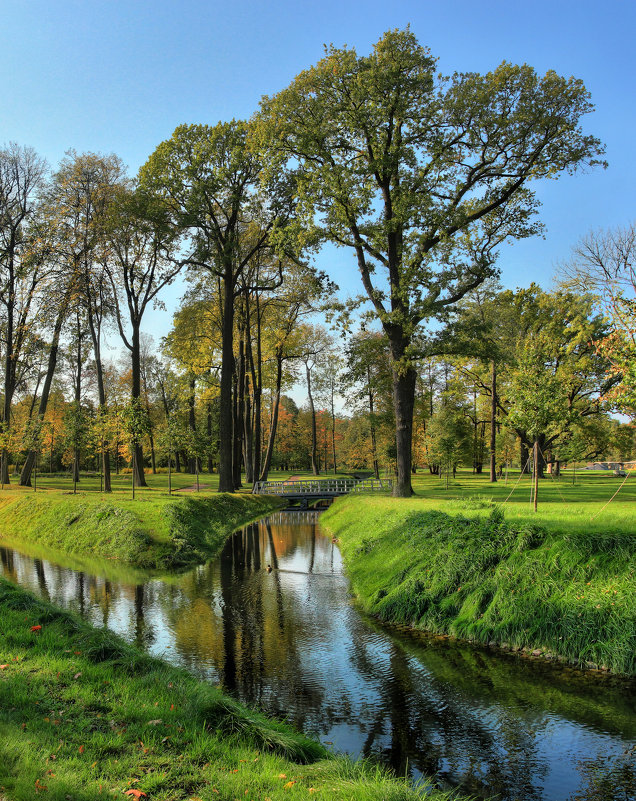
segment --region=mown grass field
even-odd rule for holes
[[[206,801],[225,799],[292,800],[312,797],[358,801],[413,801],[424,796],[431,801],[441,801],[449,796],[421,785],[416,788],[369,764],[330,756],[319,743],[240,705],[209,684],[137,650],[107,630],[97,629],[0,579],[0,796],[15,801],[30,801],[41,797],[51,801],[101,801],[105,798],[139,798],[151,801]]]
[[[573,486],[565,476],[559,483],[548,478],[540,482],[539,511],[534,513],[529,502],[529,478],[522,478],[514,495],[503,504],[514,484],[489,485],[485,478],[462,475],[446,489],[442,480],[425,476],[415,477],[417,496],[410,499],[364,496],[341,498],[322,516],[323,525],[340,539],[345,565],[362,606],[382,619],[473,641],[539,652],[580,665],[594,665],[627,675],[636,675],[636,478],[628,478],[618,497],[603,509],[623,480],[586,472]]]

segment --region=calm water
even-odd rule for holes
[[[613,799],[614,795],[594,794],[593,782],[614,771],[613,786],[622,788],[616,799],[633,799],[633,764],[621,756],[636,739],[635,685],[510,657],[498,657],[481,650],[385,628],[362,616],[352,604],[337,545],[320,533],[315,513],[280,513],[233,534],[219,558],[180,576],[134,583],[104,578],[98,571],[82,572],[0,547],[0,573],[57,604],[75,609],[94,625],[106,625],[137,644],[220,685],[240,699],[313,733],[335,750],[378,758],[404,776],[435,775],[441,786],[454,786],[482,796],[498,794],[501,799],[560,801],[577,798]],[[602,760],[603,770],[589,773],[596,759]]]

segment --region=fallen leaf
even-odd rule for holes
[[[35,625],[31,627],[31,631],[33,632],[38,631],[42,629],[42,626],[40,625]]]
[[[73,678],[76,680],[77,679],[82,675],[82,674],[81,670],[80,672],[76,673]]]
[[[4,665],[0,665],[0,670],[3,670],[9,667],[9,665],[7,664],[2,664]]]
[[[79,753],[82,754],[84,753],[85,747],[84,745],[80,745],[78,751],[79,749]]]
[[[162,721],[161,719],[157,719],[155,720],[150,720],[147,725],[157,725],[162,723]]]
[[[278,776],[279,779],[283,779],[287,778],[286,774],[282,773],[281,772]]]
[[[127,790],[124,794],[128,796],[133,796],[138,799],[138,798],[147,796],[148,795],[144,792],[136,789]]]
[[[289,781],[284,785],[284,789],[289,789],[297,782],[295,781]]]

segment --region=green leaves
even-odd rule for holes
[[[140,398],[131,398],[128,404],[119,413],[123,429],[127,436],[130,443],[134,445],[139,443],[151,430],[151,426],[147,410],[145,406]]]

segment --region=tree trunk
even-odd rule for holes
[[[410,497],[413,493],[411,481],[412,446],[413,417],[416,381],[416,372],[412,366],[403,367],[402,361],[407,343],[403,341],[391,342],[394,408],[396,417],[396,446],[397,478],[393,492],[394,497]]]
[[[207,435],[208,439],[209,447],[211,447],[212,437],[212,406],[209,401],[206,408],[207,414]],[[212,454],[208,450],[207,467],[208,473],[211,475],[213,472],[213,459]]]
[[[219,492],[232,492],[234,488],[233,469],[233,436],[232,383],[234,362],[233,345],[233,318],[234,312],[233,271],[231,265],[226,265],[223,280],[222,356],[220,386],[219,447]]]
[[[234,430],[234,454],[233,465],[234,487],[236,490],[242,486],[242,464],[243,442],[245,431],[244,427],[245,413],[245,346],[242,330],[239,341],[239,356],[238,360],[235,390],[236,398],[235,409],[236,407],[236,416]]]
[[[53,336],[49,352],[49,356],[46,376],[38,409],[38,418],[43,421],[46,411],[52,383],[56,367],[61,329],[66,316],[68,299],[68,295],[65,296],[57,316],[53,332]],[[28,454],[21,472],[19,484],[22,486],[31,486],[31,475],[35,464],[36,454],[36,450],[31,450]]]
[[[149,440],[151,452],[151,467],[153,475],[157,474],[156,463],[156,458],[154,444],[154,438],[152,432],[152,428],[149,433]]]
[[[539,478],[545,478],[545,460],[544,456],[545,440],[545,434],[541,434],[535,441],[537,449],[537,469]]]
[[[281,355],[277,354],[277,362],[276,385],[273,401],[272,415],[269,435],[267,447],[260,476],[260,481],[266,481],[271,463],[278,418],[278,410],[280,399],[280,394],[282,379],[282,364],[283,360]]]
[[[254,480],[253,460],[254,450],[254,445],[252,427],[252,411],[250,399],[249,384],[249,375],[245,375],[245,404],[244,421],[243,444],[243,457],[245,466],[246,480],[246,484],[252,484]]]
[[[534,511],[537,512],[538,502],[538,490],[539,468],[539,446],[538,441],[539,440],[535,439],[534,444],[534,451],[533,455],[534,459]]]
[[[193,434],[196,432],[195,401],[195,396],[196,380],[194,376],[191,376],[189,381],[190,391],[188,398],[188,425]],[[187,462],[187,472],[190,474],[195,474],[197,468],[195,455],[189,454]]]
[[[106,397],[103,373],[103,368],[101,356],[100,330],[96,324],[93,312],[93,308],[91,300],[87,293],[88,305],[88,317],[89,327],[93,344],[93,348],[96,370],[98,392],[99,406],[103,413],[106,408]],[[103,440],[100,442],[101,452],[102,469],[105,493],[112,493],[110,469],[110,453]]]
[[[6,342],[4,388],[3,421],[6,431],[8,432],[11,419],[11,410],[12,400],[15,388],[15,360],[13,351],[14,333],[14,316],[15,294],[14,279],[13,258],[9,257],[9,277],[7,283],[6,322]],[[2,485],[10,483],[8,460],[8,449],[3,446],[0,464],[1,480]]]
[[[140,344],[140,332],[138,323],[133,323],[132,338],[131,364],[132,372],[132,398],[139,401],[141,394],[141,367]],[[135,455],[133,467],[136,474],[133,482],[139,487],[146,487],[147,484],[145,479],[143,449],[142,445],[139,441],[134,447]]]
[[[496,365],[493,359],[491,369],[491,408],[490,431],[490,472],[489,481],[494,484],[497,481],[496,470],[496,428],[497,396]]]
[[[521,475],[530,473],[529,466],[529,453],[527,447],[523,441],[524,440],[520,440],[520,457]]]
[[[261,317],[259,297],[257,292],[256,299],[256,364],[254,363],[253,348],[249,349],[252,380],[253,398],[253,439],[254,445],[253,468],[254,481],[260,476],[262,445],[261,447],[262,430],[261,412],[262,400],[262,354],[261,331]]]
[[[332,420],[331,437],[332,454],[333,464],[333,470],[334,474],[337,474],[336,449],[335,439],[336,429],[335,404],[334,399],[334,386],[333,379],[332,377],[331,388],[331,416]]]
[[[375,428],[374,405],[374,398],[371,386],[371,381],[370,368],[367,366],[367,384],[369,411],[369,419],[372,457],[373,469],[375,478],[379,480],[379,465],[377,455],[376,430]]]
[[[315,410],[311,388],[311,372],[307,362],[306,365],[306,376],[308,397],[311,419],[311,433],[312,437],[311,442],[311,467],[313,475],[319,475],[320,472],[317,458],[317,431]]]

